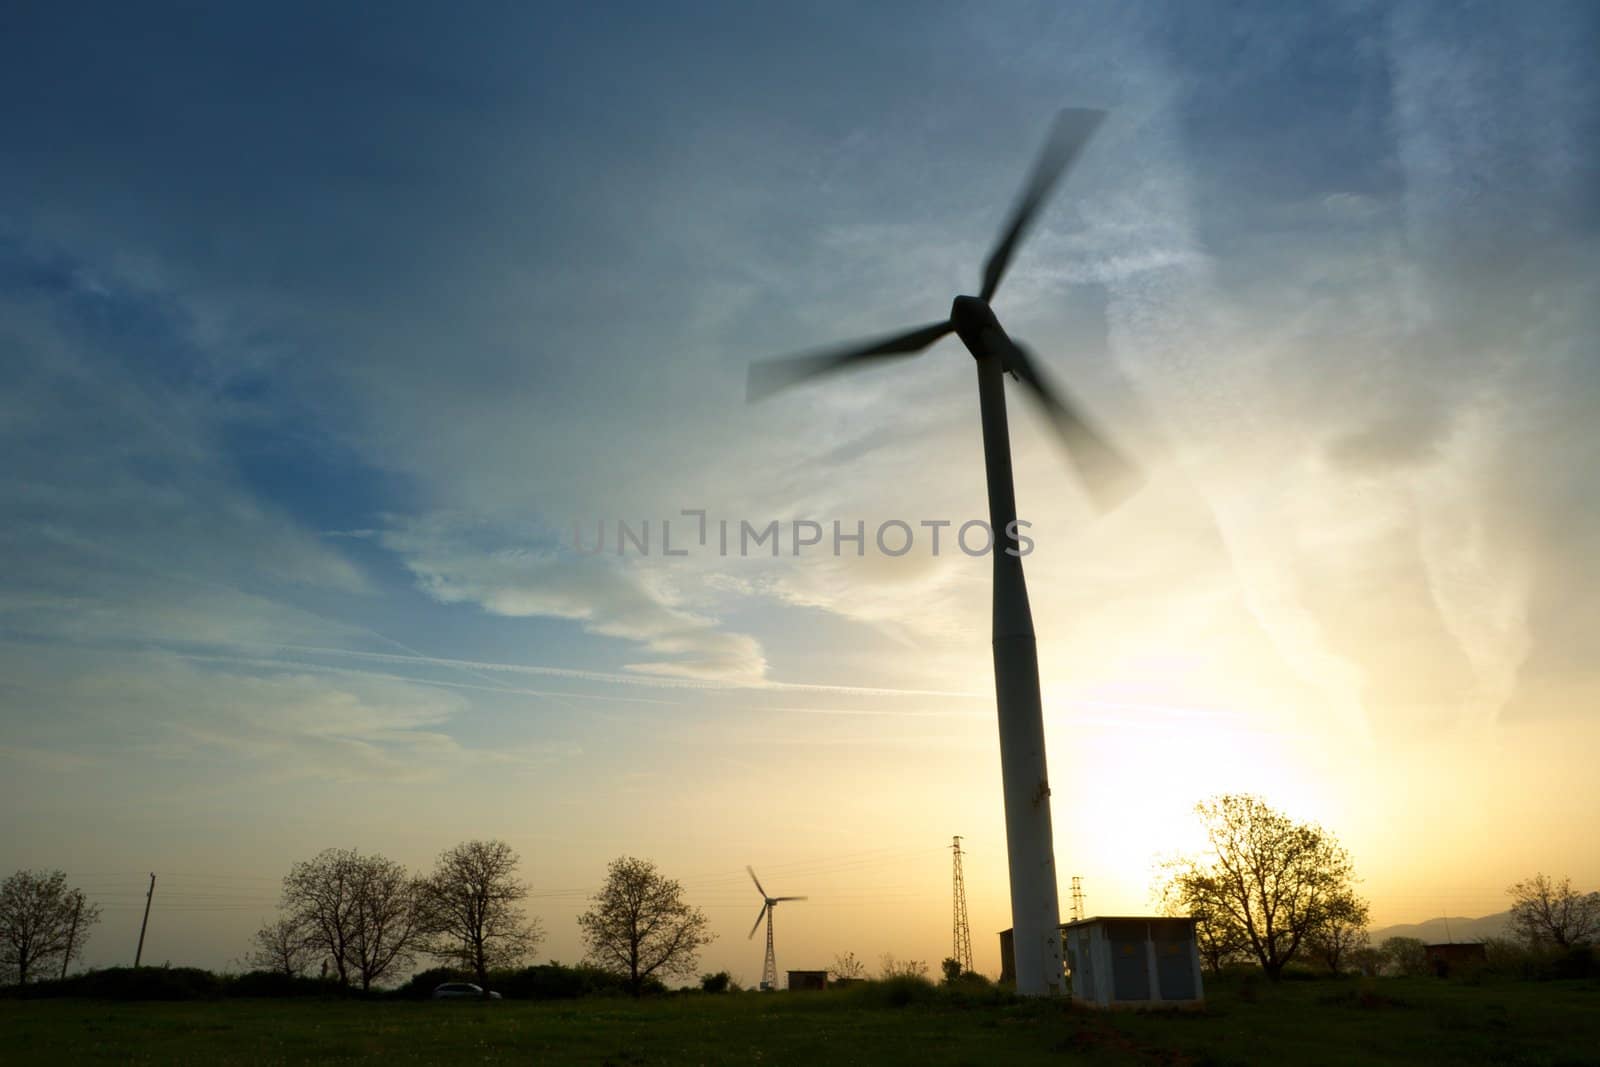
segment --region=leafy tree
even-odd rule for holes
[[[1307,948],[1335,974],[1341,973],[1346,964],[1354,962],[1349,958],[1355,950],[1367,945],[1369,938],[1366,928],[1369,921],[1369,904],[1351,893],[1337,896],[1329,902],[1324,921],[1309,932],[1306,941]]]
[[[732,980],[730,973],[725,970],[710,974],[704,974],[700,976],[700,984],[702,991],[715,994],[725,993],[729,991]]]
[[[329,849],[310,860],[295,864],[284,880],[282,905],[289,918],[303,930],[308,944],[333,961],[340,984],[347,985],[358,978],[364,990],[412,961],[422,931],[415,884],[400,864],[379,855],[364,856],[353,850]]]
[[[19,870],[0,883],[0,974],[8,981],[25,984],[47,963],[56,962],[62,970],[80,953],[89,929],[99,921],[100,907],[86,901],[81,891],[67,888],[65,872],[57,870],[52,872]]]
[[[1270,808],[1261,798],[1247,795],[1222,795],[1196,805],[1211,846],[1207,854],[1173,861],[1160,897],[1202,918],[1219,952],[1237,943],[1245,947],[1272,981],[1280,980],[1284,967],[1300,952],[1307,939],[1353,902],[1353,867],[1347,853],[1330,833],[1314,825],[1297,823]]]
[[[1381,973],[1385,960],[1383,953],[1369,944],[1364,944],[1350,951],[1348,959],[1351,965],[1364,977],[1376,977]]]
[[[516,878],[518,855],[503,841],[469,841],[442,852],[433,873],[419,883],[422,923],[428,937],[427,951],[436,957],[472,971],[488,997],[490,969],[511,968],[525,961],[537,948],[543,936],[537,919],[525,918],[518,905],[527,895],[527,887]]]
[[[264,925],[253,935],[250,949],[245,962],[254,969],[296,977],[302,975],[316,952],[302,923],[290,917],[281,917]]]
[[[829,970],[830,976],[835,979],[845,979],[852,980],[864,978],[866,973],[865,965],[854,956],[853,952],[848,952],[844,955],[836,956]]]
[[[1202,968],[1215,975],[1225,967],[1246,960],[1250,954],[1243,926],[1233,921],[1229,912],[1217,905],[1222,893],[1213,885],[1203,884],[1203,875],[1195,874],[1183,880],[1174,879],[1166,883],[1161,890],[1163,913],[1171,915],[1188,915],[1196,921],[1196,941]]]
[[[1550,944],[1563,949],[1593,942],[1600,933],[1600,891],[1583,895],[1571,889],[1570,879],[1563,878],[1559,884],[1544,874],[1540,873],[1508,888],[1507,892],[1514,900],[1509,923],[1511,930],[1532,948]]]
[[[661,875],[651,861],[623,856],[609,865],[606,883],[591,901],[592,907],[577,919],[588,950],[588,959],[598,967],[626,976],[630,994],[639,996],[647,979],[660,975],[693,976],[699,948],[714,939],[704,912],[685,903],[680,884]]]
[[[941,969],[943,980],[946,984],[953,984],[961,978],[962,970],[960,961],[951,956],[941,960]]]
[[[1416,938],[1395,936],[1385,939],[1379,947],[1386,968],[1401,976],[1414,977],[1429,974],[1429,969],[1424,942]]]

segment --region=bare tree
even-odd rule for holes
[[[281,905],[291,920],[302,929],[310,946],[333,964],[338,982],[347,986],[350,982],[350,947],[358,920],[356,894],[357,882],[355,870],[360,861],[359,854],[352,850],[327,849],[310,860],[296,863],[285,877]]]
[[[1564,877],[1559,884],[1544,874],[1540,873],[1508,888],[1507,892],[1514,900],[1509,922],[1512,931],[1532,947],[1551,945],[1564,949],[1592,942],[1600,935],[1600,891],[1582,895],[1571,888],[1570,879]]]
[[[836,979],[864,979],[866,972],[865,965],[854,956],[853,952],[849,952],[843,955],[836,956],[829,970],[832,977]]]
[[[6,980],[24,984],[47,962],[58,961],[63,971],[87,941],[87,931],[99,920],[100,908],[85,899],[80,890],[67,888],[65,872],[20,870],[0,882],[0,972]]]
[[[318,949],[313,946],[302,923],[291,917],[281,917],[263,925],[252,937],[250,949],[246,956],[246,963],[254,969],[274,972],[293,977],[301,976]]]
[[[284,879],[282,905],[289,918],[304,931],[309,946],[333,962],[339,982],[347,986],[357,977],[364,991],[393,970],[411,961],[420,931],[415,885],[400,864],[379,855],[363,856],[354,850],[328,849],[309,861],[298,862]]]
[[[886,980],[901,977],[926,978],[928,974],[928,966],[924,961],[914,960],[898,960],[893,954],[885,953],[880,958],[879,978]]]
[[[411,963],[422,934],[421,913],[419,909],[417,884],[400,863],[375,855],[362,858],[357,869],[356,898],[358,921],[348,947],[354,952],[352,960],[364,991],[393,971]]]
[[[1168,882],[1160,895],[1206,917],[1224,943],[1238,938],[1259,962],[1267,976],[1275,982],[1309,937],[1352,899],[1353,868],[1346,852],[1329,833],[1314,825],[1298,824],[1270,808],[1261,798],[1246,795],[1223,795],[1196,805],[1210,841],[1209,855],[1181,859],[1169,865]]]
[[[430,954],[473,970],[487,998],[489,969],[516,965],[533,953],[544,937],[537,919],[526,918],[517,905],[527,896],[528,888],[516,879],[518,855],[503,841],[469,841],[442,852],[433,873],[419,883],[424,926],[429,939],[427,949]]]
[[[694,974],[698,949],[714,939],[704,913],[684,902],[680,883],[660,875],[651,861],[624,856],[610,863],[606,883],[592,900],[592,907],[577,919],[588,949],[588,960],[602,969],[626,976],[630,993],[639,996],[645,980],[658,974],[685,976]]]

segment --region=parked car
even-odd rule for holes
[[[476,984],[461,982],[449,982],[438,985],[432,992],[431,997],[436,1000],[445,999],[482,999],[484,995],[483,989]],[[487,994],[489,999],[496,1000],[502,999],[501,994],[497,992],[491,991]]]

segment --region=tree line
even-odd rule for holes
[[[1254,962],[1275,982],[1295,960],[1315,960],[1334,974],[1353,969],[1372,975],[1388,970],[1410,975],[1428,972],[1424,942],[1410,938],[1389,938],[1376,948],[1369,944],[1369,903],[1356,892],[1354,862],[1332,833],[1314,824],[1297,823],[1256,796],[1229,794],[1208,799],[1195,806],[1210,846],[1205,853],[1168,861],[1155,893],[1166,912],[1195,917],[1197,944],[1203,966],[1214,973],[1234,964]],[[1528,951],[1565,950],[1591,945],[1600,937],[1600,892],[1581,893],[1540,873],[1507,889],[1513,900],[1508,927]]]
[[[516,876],[519,858],[505,842],[473,840],[443,851],[429,873],[412,877],[400,863],[378,854],[365,855],[353,849],[329,849],[294,865],[284,878],[279,915],[256,932],[246,960],[256,968],[299,977],[314,961],[342,986],[358,985],[363,991],[412,965],[421,954],[470,970],[486,988],[488,970],[520,963],[536,949],[544,936],[538,920],[523,915],[520,904],[529,890]]]
[[[473,974],[487,997],[490,972],[521,965],[545,938],[540,920],[522,913],[528,887],[516,877],[519,856],[503,841],[470,841],[443,851],[430,874],[411,878],[395,860],[334,848],[295,865],[284,879],[280,916],[256,932],[248,961],[254,967],[298,977],[320,959],[324,976],[365,991],[425,956]],[[622,977],[635,997],[653,977],[693,975],[699,948],[713,939],[705,913],[685,903],[680,883],[662,876],[650,861],[625,856],[610,864],[605,882],[578,921],[591,965]]]
[[[283,879],[278,914],[255,932],[243,960],[248,967],[294,979],[314,968],[339,986],[367,990],[410,969],[421,956],[475,976],[487,995],[490,973],[515,967],[529,960],[544,939],[542,923],[522,910],[529,888],[517,876],[519,855],[502,840],[470,840],[443,851],[428,873],[413,876],[399,863],[381,855],[334,847],[293,865]],[[609,865],[605,882],[578,920],[589,965],[620,978],[633,996],[664,976],[694,976],[699,949],[713,939],[705,913],[685,902],[680,882],[663,876],[650,861],[623,856]],[[17,871],[0,886],[0,981],[21,985],[44,977],[65,976],[68,964],[78,957],[101,911],[77,889],[69,889],[64,872]]]
[[[366,990],[406,970],[424,956],[473,975],[487,992],[490,972],[515,967],[530,958],[545,938],[541,922],[522,911],[529,888],[516,876],[520,857],[502,840],[471,840],[445,850],[427,874],[413,875],[391,858],[331,848],[293,866],[283,880],[279,915],[257,930],[244,960],[253,968],[294,978],[315,966],[338,985]],[[1168,913],[1194,916],[1201,963],[1210,971],[1253,961],[1274,981],[1297,960],[1317,960],[1330,971],[1419,973],[1427,967],[1420,940],[1392,937],[1376,948],[1368,944],[1369,903],[1356,892],[1354,864],[1335,836],[1317,825],[1297,823],[1252,795],[1222,795],[1196,805],[1210,845],[1206,853],[1170,861],[1155,893]],[[699,949],[714,939],[705,914],[685,901],[681,885],[646,860],[624,856],[610,863],[604,883],[578,921],[589,965],[619,977],[633,995],[664,977],[693,977]],[[23,871],[0,882],[0,980],[17,985],[66,972],[100,919],[100,909],[58,871]],[[1585,950],[1600,938],[1600,892],[1582,893],[1541,873],[1511,886],[1510,930],[1532,954]],[[866,970],[851,955],[835,961],[835,978],[861,978]],[[885,960],[883,975],[926,974],[926,964]]]

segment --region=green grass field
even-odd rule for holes
[[[942,997],[896,1007],[862,990],[813,994],[681,996],[634,1002],[610,999],[559,1002],[421,1003],[391,1001],[226,1001],[179,1003],[114,1003],[76,1000],[0,1001],[0,1063],[282,1064],[372,1062],[403,1064],[986,1064],[1002,1063],[1331,1064],[1473,1063],[1555,1065],[1600,1065],[1600,982],[1463,983],[1420,980],[1300,982],[1214,989],[1207,1011],[1198,1014],[1099,1014],[1054,1003],[958,1003]]]

